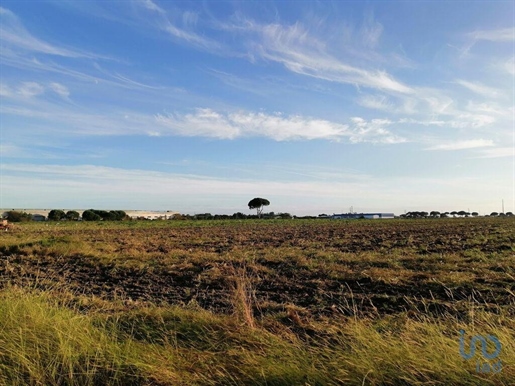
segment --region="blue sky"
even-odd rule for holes
[[[86,208],[172,210],[188,213],[220,213],[249,212],[246,203],[255,196],[271,200],[270,211],[302,215],[348,211],[385,211],[399,214],[412,210],[467,210],[483,212],[500,211],[503,198],[506,211],[515,211],[515,4],[511,1],[226,1],[170,1],[148,0],[104,1],[3,1],[0,10],[0,155],[0,208]]]

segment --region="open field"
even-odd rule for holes
[[[515,219],[472,218],[466,219],[356,221],[302,220],[238,221],[179,221],[22,224],[0,235],[0,348],[0,384],[98,385],[105,384],[164,385],[461,385],[512,385],[515,374]],[[475,358],[467,361],[459,354],[459,329],[465,330],[468,338],[479,334],[496,336],[502,344],[501,372],[477,372],[477,363],[490,362],[481,356],[479,347]]]

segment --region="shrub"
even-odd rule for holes
[[[5,215],[5,217],[8,221],[13,222],[24,222],[31,221],[33,216],[29,213],[21,212],[22,211],[17,211],[11,210],[13,211],[8,211]]]

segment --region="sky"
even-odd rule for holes
[[[254,197],[264,197],[272,203],[265,211],[310,215],[355,212],[457,211],[465,210],[488,214],[493,211],[515,211],[515,3],[511,1],[171,1],[154,0],[94,1],[57,0],[41,1],[3,0],[0,6],[0,208],[72,208],[168,210],[184,213],[251,213],[246,204]]]

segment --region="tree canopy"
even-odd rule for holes
[[[56,209],[54,209],[50,211],[48,215],[48,220],[55,221],[59,221],[65,218],[66,218],[66,213],[62,210]]]
[[[80,217],[80,216],[79,212],[72,210],[68,210],[70,211],[66,212],[66,217],[68,220],[77,221]]]
[[[82,216],[83,220],[88,221],[101,221],[99,220],[108,221],[120,221],[125,219],[128,217],[124,211],[120,210],[110,210],[112,211],[100,210],[90,209],[83,212]]]
[[[263,206],[267,206],[270,205],[270,201],[266,199],[262,198],[254,198],[248,203],[249,209],[256,209],[257,211],[257,215],[259,216],[261,215]]]

